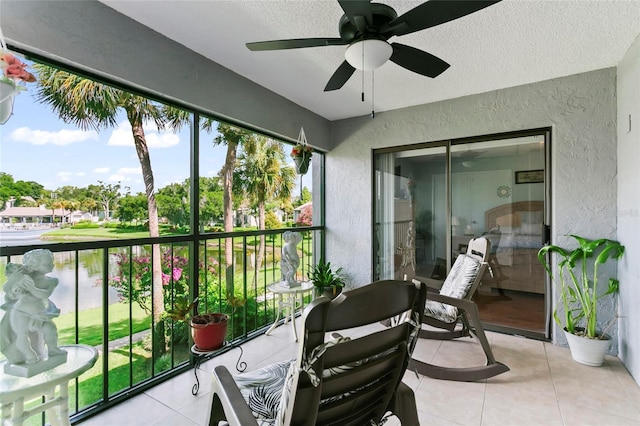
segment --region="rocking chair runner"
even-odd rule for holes
[[[439,293],[429,289],[422,323],[441,329],[443,331],[420,329],[419,338],[449,340],[467,336],[471,337],[475,336],[479,341],[485,353],[486,359],[486,365],[473,367],[457,368],[438,366],[414,359],[411,362],[418,373],[434,378],[447,380],[466,381],[474,381],[489,378],[510,370],[507,366],[495,360],[481,323],[477,306],[471,299],[480,283],[488,265],[487,261],[490,251],[490,243],[485,237],[470,240],[466,254],[460,254],[456,260]]]
[[[377,282],[343,293],[332,301],[323,296],[315,300],[304,310],[304,330],[296,360],[274,364],[255,372],[232,376],[224,366],[214,368],[209,425],[228,424],[237,426],[258,425],[382,425],[386,412],[391,411],[406,425],[418,425],[417,411],[413,391],[401,381],[408,364],[420,323],[426,298],[426,285],[397,280]],[[379,321],[396,317],[411,318],[388,327],[380,326]],[[353,331],[355,336],[348,338],[336,332],[366,326]]]

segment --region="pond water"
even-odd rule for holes
[[[81,310],[102,307],[102,295],[101,276],[102,272],[101,261],[102,257],[101,250],[88,250],[79,252],[78,285],[78,309]],[[54,269],[48,276],[59,278],[59,284],[50,298],[58,307],[62,313],[74,312],[76,308],[76,295],[75,284],[76,280],[75,253],[63,252],[54,254]],[[108,293],[109,304],[119,302],[118,292],[109,286]],[[5,274],[6,259],[2,259],[2,268],[0,274],[2,284],[6,281]],[[21,264],[23,256],[12,256],[11,262]]]
[[[103,270],[102,249],[78,251],[78,299],[77,304],[80,311],[93,308],[102,307],[102,280]],[[75,287],[76,277],[75,252],[59,252],[54,254],[54,270],[48,275],[59,279],[59,283],[51,298],[63,314],[76,311],[76,291]],[[0,245],[22,245],[33,244],[35,249],[41,243],[38,232],[28,232],[27,234],[18,235],[14,232],[9,232],[10,242],[17,242],[17,244],[6,244],[9,240],[5,239],[7,232],[0,232]],[[108,290],[108,304],[119,303],[119,295],[117,290],[110,286]],[[6,281],[5,276],[6,258],[1,258],[0,263],[0,286]],[[109,276],[115,276],[118,269],[115,257],[111,256],[109,264]],[[134,247],[134,256],[149,256],[147,247]],[[218,250],[208,249],[207,254],[209,258],[218,258]],[[11,256],[11,262],[22,264],[22,256]],[[236,260],[243,260],[242,251],[238,250],[235,254]],[[242,262],[236,262],[236,271],[243,271]]]

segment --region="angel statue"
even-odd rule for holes
[[[302,241],[302,236],[300,233],[291,231],[284,232],[282,237],[285,243],[282,247],[281,265],[282,281],[286,282],[289,287],[295,287],[301,284],[296,280],[296,272],[299,266],[300,261],[296,246]]]
[[[66,362],[66,352],[58,347],[58,336],[56,326],[53,322],[53,318],[60,316],[60,311],[57,307],[49,298],[58,285],[58,279],[45,275],[53,271],[53,255],[49,250],[37,249],[25,253],[22,265],[11,263],[7,264],[6,269],[7,282],[3,285],[4,297],[4,302],[0,307],[5,312],[0,322],[0,351],[7,359],[5,370],[12,365],[19,365],[23,364],[27,366],[50,360],[47,364],[47,369]]]

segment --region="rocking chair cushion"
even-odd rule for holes
[[[439,293],[446,296],[458,299],[464,298],[475,280],[481,267],[481,261],[466,254],[460,254],[457,258]],[[425,315],[447,323],[451,323],[457,320],[458,313],[458,309],[454,306],[431,300],[427,300],[425,307]]]

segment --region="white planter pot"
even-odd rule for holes
[[[605,355],[610,347],[611,340],[607,335],[605,339],[591,339],[575,335],[563,330],[571,352],[572,358],[576,361],[585,365],[592,366],[600,366],[603,364]]]
[[[0,81],[0,124],[6,123],[12,114],[14,99],[18,91],[14,85],[10,83],[4,81]]]

